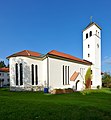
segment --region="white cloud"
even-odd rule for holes
[[[111,66],[111,57],[105,56],[103,60],[103,64],[110,64]]]

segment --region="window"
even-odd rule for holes
[[[68,67],[68,85],[69,83],[69,65]]]
[[[64,64],[63,66],[63,86],[64,84]]]
[[[34,67],[33,63],[31,67],[32,71],[32,85],[34,85]]]
[[[92,86],[92,82],[91,80],[91,84]]]
[[[91,73],[92,75],[92,71],[91,69]]]
[[[15,70],[16,80],[16,85],[18,85],[18,64],[16,62],[15,66]]]
[[[84,74],[84,68],[80,68],[80,72],[83,77]]]
[[[88,37],[88,32],[86,35],[86,40]]]
[[[99,33],[98,31],[98,35],[99,37]]]
[[[97,34],[97,29],[96,31],[96,36]]]
[[[38,67],[39,66],[35,65],[35,73],[36,85],[38,84]]]
[[[68,85],[69,83],[69,66],[64,66],[63,64],[63,85]]]
[[[97,48],[99,48],[99,44],[97,44]]]
[[[1,72],[0,75],[1,77]]]
[[[88,48],[90,48],[90,45],[88,43]]]
[[[7,79],[7,82],[9,82],[9,79]]]
[[[21,62],[20,65],[20,85],[23,85],[23,66]]]
[[[90,57],[90,54],[88,54],[88,57]]]
[[[92,35],[92,31],[90,31],[90,38]]]
[[[65,85],[67,85],[67,66],[65,66]]]

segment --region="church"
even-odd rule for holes
[[[83,35],[83,59],[78,58],[74,56],[61,52],[54,50],[50,51],[46,54],[42,54],[28,50],[24,50],[11,55],[6,58],[9,59],[10,71],[10,90],[13,91],[29,91],[33,90],[34,91],[43,90],[44,88],[48,88],[49,92],[55,89],[63,89],[70,88],[76,91],[81,91],[85,89],[85,76],[88,69],[89,68],[91,68],[91,72],[92,76],[91,81],[91,89],[97,89],[97,85],[101,88],[102,83],[101,78],[101,28],[94,22],[92,22],[88,24],[88,26],[82,31]]]

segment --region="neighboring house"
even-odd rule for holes
[[[9,68],[8,68],[2,67],[4,68],[0,68],[0,87],[9,86],[10,81],[9,80]]]
[[[92,78],[91,87],[92,89],[96,89],[99,84],[100,88],[102,83],[101,80],[101,33],[101,29],[96,23],[92,22],[83,30],[83,59],[78,58],[71,55],[60,52],[53,50],[44,55],[37,52],[34,52],[27,50],[22,51],[14,54],[7,57],[9,59],[10,69],[10,90],[21,91],[28,90],[32,90],[42,89],[45,87],[49,88],[49,91],[56,89],[71,88],[78,91],[85,89],[85,75],[88,68],[91,67],[92,73]]]

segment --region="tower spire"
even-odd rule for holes
[[[94,16],[90,16],[90,23],[92,23],[92,17]]]

